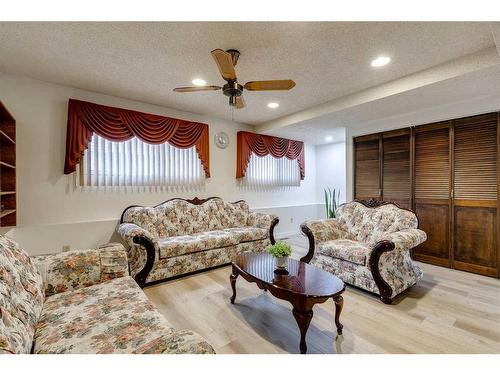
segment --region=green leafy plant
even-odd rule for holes
[[[333,192],[329,187],[326,189],[324,189],[325,203],[326,212],[327,218],[336,218],[337,209],[339,204],[340,196],[340,189],[337,193],[335,188],[334,187]]]
[[[275,257],[286,257],[290,256],[292,252],[291,247],[289,244],[279,241],[278,241],[273,245],[269,245],[266,249],[268,253]]]

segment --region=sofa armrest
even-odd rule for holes
[[[123,223],[118,226],[117,231],[120,235],[129,245],[128,256],[130,264],[130,268],[131,274],[140,286],[144,286],[146,282],[146,279],[153,267],[155,259],[159,257],[159,247],[157,238],[148,231],[135,224],[129,223]]]
[[[45,296],[49,296],[55,294],[93,285],[112,279],[129,275],[127,255],[125,248],[120,244],[114,244],[86,250],[76,250],[55,254],[43,256],[35,256],[31,257],[40,270],[42,275],[44,284]]]
[[[389,241],[394,243],[394,251],[408,251],[426,241],[427,237],[426,233],[419,229],[405,229],[400,231],[389,233],[385,233],[380,237],[379,241]]]
[[[129,245],[134,246],[134,238],[139,236],[144,237],[148,239],[152,242],[156,242],[156,238],[148,231],[135,224],[129,223],[122,223],[118,226],[117,230],[120,235]]]
[[[418,229],[406,229],[400,231],[382,234],[378,241],[373,247],[368,260],[368,266],[372,273],[373,278],[379,290],[381,300],[385,303],[391,304],[394,296],[393,283],[387,275],[394,275],[397,271],[398,264],[405,264],[404,268],[410,268],[411,260],[409,251],[413,248],[424,242],[427,238],[426,232]],[[387,276],[384,279],[383,275]]]
[[[279,220],[278,216],[271,214],[267,214],[254,212],[250,212],[248,216],[247,221],[247,225],[253,227],[257,227],[265,229],[269,229],[269,237],[272,244],[276,243],[275,242],[274,233],[274,227],[278,224]]]
[[[309,243],[309,249],[307,254],[302,258],[300,260],[307,263],[313,258],[316,244],[332,240],[339,239],[349,238],[349,234],[345,226],[336,219],[325,219],[321,220],[310,220],[302,223],[300,227],[303,233],[308,237]]]

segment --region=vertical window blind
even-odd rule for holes
[[[83,164],[81,169],[82,177],[81,181],[84,186],[170,186],[174,187],[183,186],[201,186],[205,181],[205,174],[200,160],[194,146],[186,149],[177,148],[167,143],[152,145],[135,138],[122,142],[113,142],[94,134],[88,148],[84,153]]]
[[[291,160],[285,157],[280,158],[276,158],[269,154],[262,157],[252,154],[248,166],[245,176],[242,180],[243,183],[248,186],[259,187],[282,186],[300,186],[301,177],[300,174],[300,169],[297,160]]]

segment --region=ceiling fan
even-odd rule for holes
[[[241,52],[234,49],[230,49],[226,51],[220,49],[216,49],[210,52],[216,64],[223,79],[228,82],[222,86],[216,86],[212,85],[193,87],[179,87],[174,89],[175,92],[217,91],[222,89],[223,94],[229,97],[229,105],[239,109],[245,107],[245,103],[242,96],[244,90],[253,91],[289,90],[295,86],[294,80],[276,80],[250,81],[243,85],[238,83],[234,67],[235,67]]]

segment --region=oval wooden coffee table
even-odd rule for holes
[[[271,255],[264,253],[242,253],[232,263],[232,272],[230,278],[233,294],[230,300],[233,305],[236,297],[236,279],[240,274],[246,281],[256,283],[259,288],[268,291],[278,299],[289,301],[293,307],[292,311],[299,328],[301,337],[300,342],[300,352],[304,355],[307,351],[306,334],[313,315],[312,307],[317,303],[323,303],[332,297],[335,305],[335,322],[338,335],[342,334],[342,325],[339,318],[343,307],[343,298],[341,294],[345,291],[345,286],[342,280],[335,276],[309,264],[292,259],[288,259],[288,275],[275,274],[275,260]]]

